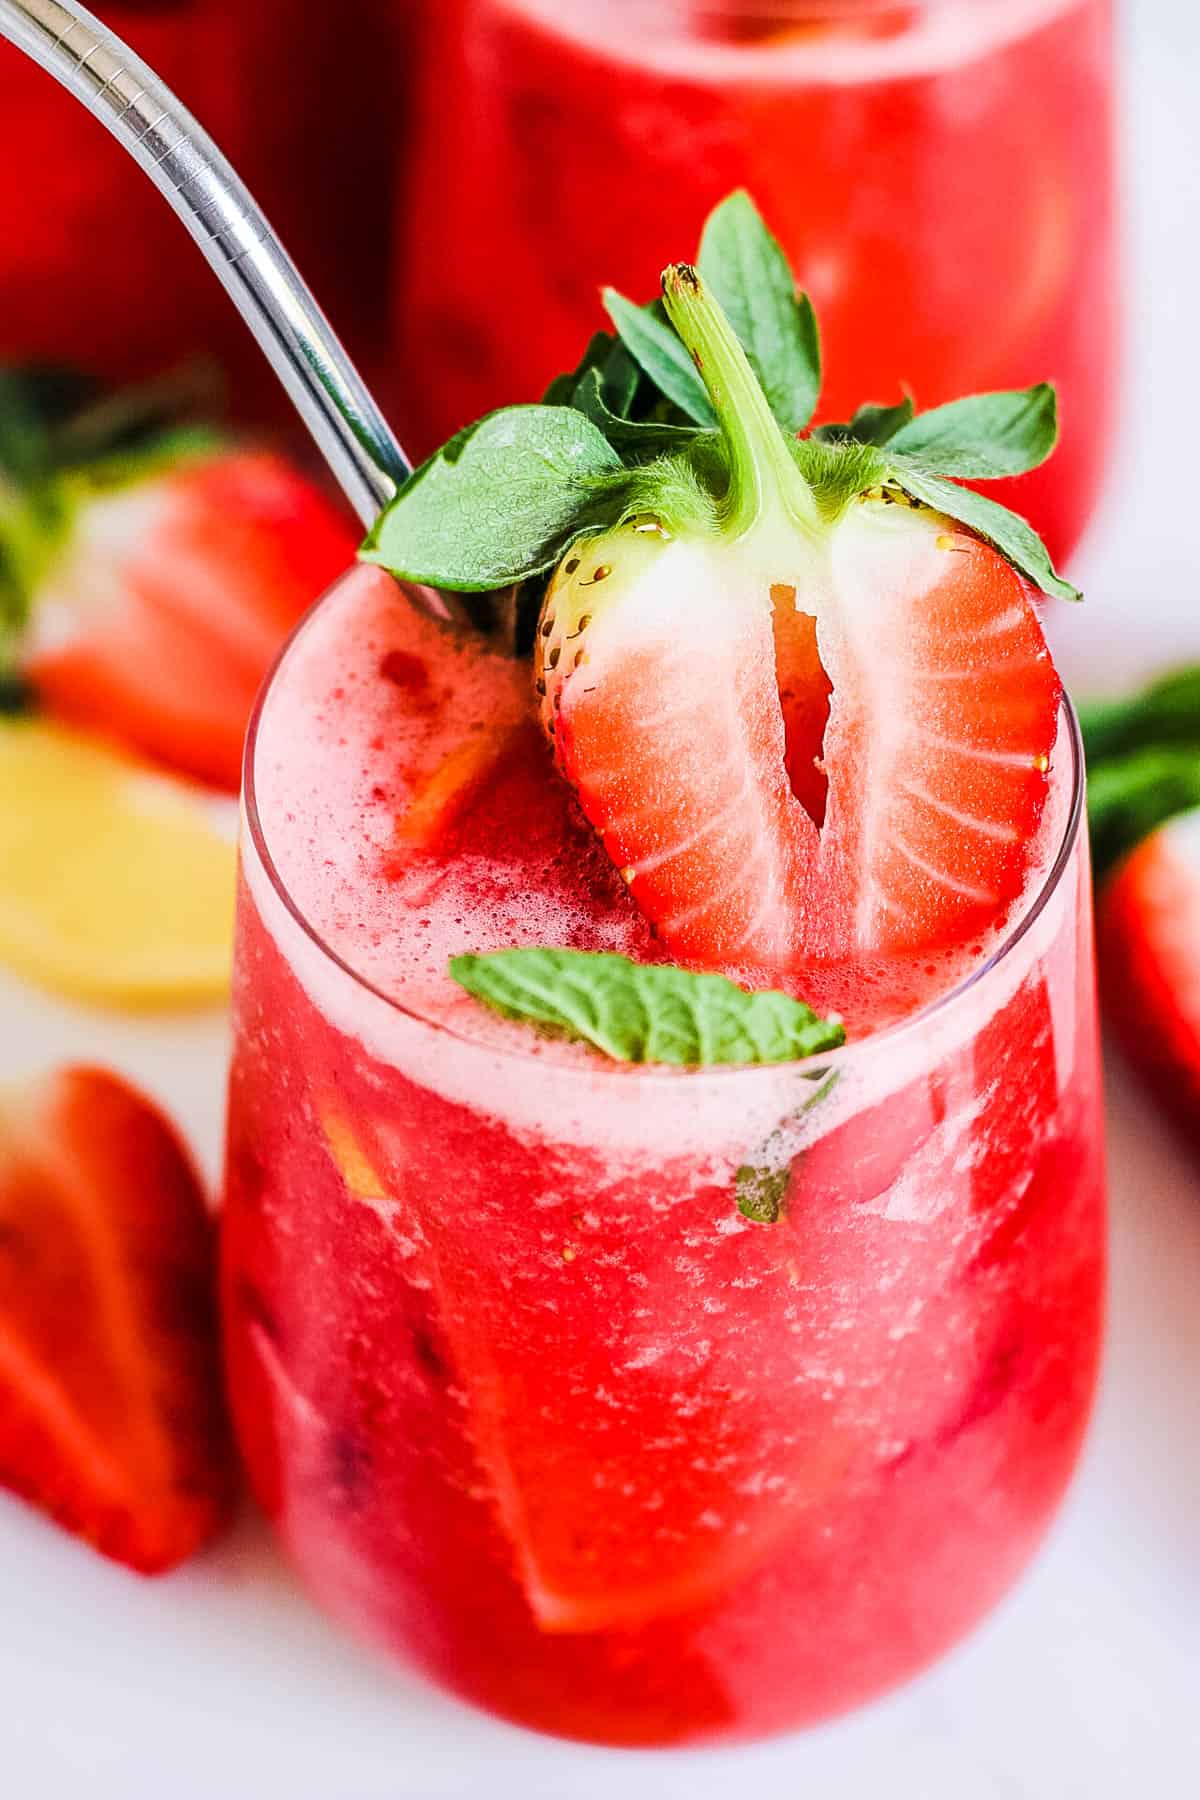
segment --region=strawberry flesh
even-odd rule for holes
[[[687,543],[668,544],[655,555],[633,525],[615,533],[602,554],[585,544],[568,560],[547,597],[540,651],[546,728],[554,738],[558,762],[639,906],[676,958],[708,966],[780,970],[789,958],[798,894],[798,850],[815,837],[815,827],[792,792],[786,772],[784,724],[778,697],[773,613],[769,593],[733,579],[735,566],[727,556]]]
[[[675,959],[705,966],[807,980],[815,967],[941,953],[970,943],[1003,922],[1024,891],[1047,795],[1062,692],[1027,588],[1010,564],[986,544],[930,510],[879,496],[857,500],[831,528],[824,559],[770,545],[765,576],[760,551],[743,560],[737,546],[666,540],[637,521],[575,548],[548,590],[538,648],[543,721],[564,774],[643,913]]]
[[[172,1568],[210,1539],[227,1519],[233,1486],[216,1338],[211,1231],[197,1174],[173,1129],[154,1107],[119,1078],[99,1069],[73,1066],[0,1096],[0,1481],[109,1557],[148,1574]]]
[[[832,595],[820,608],[817,629],[823,663],[834,686],[823,751],[829,791],[820,845],[808,877],[820,902],[806,909],[802,954],[815,959],[938,951],[966,943],[1002,922],[1023,892],[1047,794],[1062,691],[1027,589],[1012,566],[986,544],[925,509],[868,500],[851,509],[833,541]]]

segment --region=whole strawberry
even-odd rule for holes
[[[51,436],[0,490],[0,676],[18,677],[37,707],[122,740],[142,753],[207,782],[236,791],[246,724],[259,686],[288,630],[354,554],[354,534],[320,489],[276,453],[229,444],[211,434],[169,432],[74,461],[55,455]],[[5,462],[4,423],[0,419],[0,468]],[[57,436],[70,446],[69,428]]]

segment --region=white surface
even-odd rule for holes
[[[965,1648],[908,1691],[830,1729],[744,1751],[644,1755],[582,1749],[537,1739],[471,1713],[346,1642],[307,1604],[254,1521],[194,1568],[160,1584],[142,1584],[77,1548],[17,1505],[0,1500],[0,1796],[13,1800],[305,1800],[421,1800],[471,1794],[539,1800],[704,1800],[740,1789],[760,1800],[1120,1800],[1194,1795],[1200,1733],[1200,1175],[1118,1071],[1110,1095],[1114,1227],[1112,1322],[1106,1381],[1084,1469],[1049,1545],[1017,1593]],[[1082,561],[1090,605],[1057,618],[1058,645],[1067,674],[1112,687],[1178,655],[1200,656],[1196,569],[1200,522],[1189,449],[1200,408],[1200,253],[1194,209],[1200,186],[1200,17],[1189,0],[1143,0],[1130,24],[1132,375],[1125,439],[1109,508]],[[96,1056],[125,1069],[171,1106],[215,1168],[224,1034],[220,1021],[141,1026],[59,1007],[0,981],[0,1077],[67,1054]]]

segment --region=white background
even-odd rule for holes
[[[142,1583],[75,1546],[16,1504],[0,1498],[0,1796],[14,1800],[272,1800],[422,1800],[475,1793],[493,1800],[703,1800],[739,1789],[758,1800],[1116,1800],[1194,1796],[1200,1767],[1200,1174],[1115,1067],[1110,1086],[1114,1270],[1109,1357],[1099,1412],[1082,1473],[1046,1550],[1014,1596],[968,1645],[914,1687],[850,1720],[802,1737],[730,1752],[652,1754],[594,1751],[542,1740],[475,1715],[346,1641],[307,1604],[254,1519],[195,1567],[161,1583]],[[1090,604],[1055,615],[1057,645],[1066,674],[1082,687],[1113,686],[1180,656],[1200,656],[1200,214],[1200,11],[1191,0],[1141,0],[1125,20],[1131,298],[1129,390],[1120,452],[1107,506],[1080,562]],[[0,981],[0,1077],[70,1054],[97,1057],[126,1069],[175,1110],[215,1170],[224,1036],[220,1021],[145,1026],[67,1010]]]

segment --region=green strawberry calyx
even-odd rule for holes
[[[910,401],[861,407],[849,421],[809,429],[820,380],[819,337],[811,306],[797,290],[787,260],[746,194],[737,193],[718,207],[706,225],[697,266],[676,262],[665,271],[662,299],[642,308],[609,290],[604,300],[617,333],[596,333],[576,370],[552,383],[542,403],[500,409],[465,429],[419,468],[383,512],[360,555],[404,579],[450,590],[483,593],[523,584],[533,595],[575,542],[650,512],[674,535],[703,532],[739,537],[768,515],[800,536],[816,537],[858,497],[881,488],[954,519],[996,547],[1029,582],[1046,593],[1077,600],[1079,592],[1058,574],[1041,540],[1024,519],[962,483],[1005,478],[1037,466],[1052,452],[1058,433],[1053,387],[976,395],[917,414]]]

